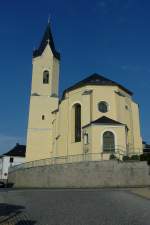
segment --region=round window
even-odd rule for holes
[[[104,113],[108,112],[108,106],[107,102],[103,101],[102,101],[98,104],[98,108],[100,112]]]

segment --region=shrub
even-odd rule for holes
[[[141,154],[140,157],[140,161],[147,161],[147,155],[145,154]]]
[[[116,159],[116,156],[113,154],[110,155],[110,160]]]
[[[140,161],[147,161],[147,164],[150,165],[150,153],[144,153],[140,155]]]
[[[130,158],[129,156],[123,156],[123,161],[127,161],[131,159]]]
[[[132,155],[131,158],[131,160],[139,160],[140,158],[140,156],[136,155]]]
[[[144,154],[140,155],[140,160],[142,161],[146,161],[150,160],[150,153],[142,153]]]

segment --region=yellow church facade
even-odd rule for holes
[[[33,52],[33,61],[32,82],[30,102],[28,127],[27,136],[27,147],[26,160],[27,162],[36,160],[59,157],[72,157],[77,158],[78,156],[87,157],[94,160],[98,160],[109,159],[112,154],[118,157],[125,155],[129,156],[134,155],[140,155],[142,152],[142,140],[140,130],[139,108],[138,104],[134,102],[132,92],[121,85],[105,77],[98,74],[93,74],[75,84],[64,91],[61,100],[59,97],[59,76],[60,54],[56,51],[50,27],[50,24],[48,24],[41,43],[38,49]]]

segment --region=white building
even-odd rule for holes
[[[7,180],[8,175],[8,171],[9,167],[17,165],[25,162],[25,161],[26,146],[25,145],[21,145],[17,143],[15,147],[6,153],[4,153],[4,154],[0,156],[0,180],[3,181]]]

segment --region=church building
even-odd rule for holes
[[[78,157],[88,157],[92,160],[109,160],[112,153],[116,157],[124,156],[139,155],[142,153],[142,140],[140,130],[139,108],[138,104],[133,101],[133,93],[122,85],[103,76],[95,73],[74,84],[74,85],[64,90],[62,97],[59,99],[59,77],[60,53],[56,50],[52,34],[49,22],[40,45],[33,53],[33,62],[32,82],[30,102],[28,127],[27,134],[26,162],[37,160],[58,157],[71,157],[75,159]]]

